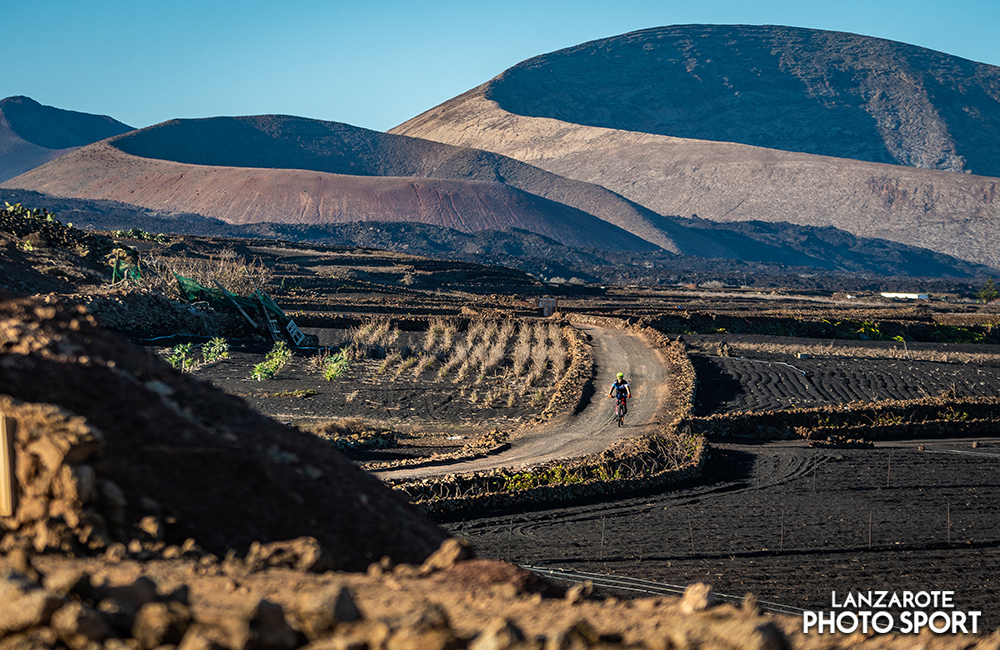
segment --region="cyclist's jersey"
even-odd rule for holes
[[[612,392],[619,396],[627,396],[629,391],[628,382],[624,380],[617,380],[613,383],[612,388]]]

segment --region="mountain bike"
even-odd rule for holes
[[[615,402],[614,418],[617,422],[617,426],[619,427],[623,426],[623,420],[626,410],[625,400],[627,396],[623,394],[616,397]]]

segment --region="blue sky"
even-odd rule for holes
[[[281,113],[342,122],[383,131],[483,82],[524,59],[591,40],[646,28],[675,24],[774,24],[852,32],[901,41],[1000,66],[1000,3],[995,0],[795,0],[613,0],[507,0],[490,5],[473,1],[239,0],[137,0],[9,0],[3,8],[5,34],[14,38],[5,42],[0,87],[0,98],[24,94],[42,103],[66,109],[109,115],[138,128],[173,118]]]

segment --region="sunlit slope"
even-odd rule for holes
[[[189,213],[220,219],[232,224],[267,222],[298,224],[347,223],[357,221],[415,222],[443,226],[466,232],[518,228],[544,235],[571,246],[615,250],[653,250],[654,245],[585,212],[496,183],[415,178],[355,176],[308,170],[200,165],[139,157],[124,152],[105,141],[74,151],[3,185],[36,191],[56,196],[117,201],[167,213]]]
[[[840,228],[860,236],[886,238],[997,267],[1000,257],[992,241],[1000,222],[996,178],[945,170],[998,174],[1000,157],[997,134],[1000,91],[999,69],[906,45],[853,35],[772,27],[716,27],[688,26],[649,30],[584,45],[526,61],[490,81],[389,131],[503,154],[564,176],[600,185],[658,213],[728,221],[758,220]]]

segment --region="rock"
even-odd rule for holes
[[[443,541],[438,549],[424,561],[420,568],[420,575],[427,575],[436,571],[450,569],[458,562],[473,558],[473,553],[467,541],[454,538],[450,538]]]
[[[226,643],[227,637],[225,631],[215,627],[199,623],[194,623],[188,627],[188,629],[180,643],[177,647],[177,650],[228,650],[231,646]]]
[[[92,588],[89,574],[84,570],[77,568],[65,568],[52,572],[44,577],[42,583],[47,590],[61,597],[67,597],[73,595],[84,598],[88,598]]]
[[[465,645],[459,640],[450,629],[416,628],[408,626],[395,631],[386,642],[386,650],[457,650]]]
[[[157,600],[157,583],[147,576],[140,576],[131,584],[116,586],[103,585],[94,589],[93,598],[96,602],[107,598],[111,598],[131,607],[137,613],[143,606]]]
[[[7,634],[33,627],[46,625],[55,611],[64,604],[65,600],[45,590],[22,574],[9,569],[0,572],[0,601],[3,605],[0,609],[0,638]]]
[[[318,592],[307,592],[301,596],[296,604],[295,611],[300,628],[309,640],[314,640],[331,635],[340,623],[352,622],[362,618],[350,591],[346,586],[338,585],[332,585]]]
[[[38,582],[39,575],[32,564],[31,559],[35,553],[33,548],[22,545],[18,545],[9,552],[7,558],[10,566],[15,570],[33,582]]]
[[[396,627],[428,628],[439,629],[446,629],[450,627],[449,620],[445,611],[442,607],[434,603],[431,603],[417,609],[409,611],[401,617]]]
[[[789,643],[783,633],[771,622],[761,624],[759,618],[743,616],[736,608],[718,608],[723,611],[709,613],[705,612],[684,617],[668,628],[668,638],[664,639],[667,646],[682,650],[698,648],[740,648],[746,650],[789,650]]]
[[[265,567],[282,567],[305,571],[320,573],[334,567],[331,559],[314,537],[301,537],[296,539],[266,544],[253,543],[244,560],[246,567],[251,571],[259,570]]]
[[[686,587],[680,606],[682,611],[686,613],[692,613],[704,610],[712,606],[715,601],[715,597],[711,585],[704,583],[693,583]]]
[[[161,539],[163,532],[163,527],[158,517],[150,515],[142,517],[138,524],[138,529],[155,539]]]
[[[756,595],[748,592],[744,597],[741,604],[741,609],[746,613],[755,616],[760,614],[761,610]]]
[[[86,650],[90,643],[102,641],[111,635],[112,630],[100,613],[91,608],[76,602],[68,602],[53,614],[51,618],[51,626],[56,632],[61,640],[74,650]]]
[[[113,598],[104,598],[98,602],[96,608],[101,612],[105,619],[119,635],[127,636],[131,631],[134,621],[136,613],[136,609],[130,605]]]
[[[430,604],[407,613],[398,621],[394,631],[385,643],[386,650],[453,650],[464,645],[455,635],[450,626],[446,612],[439,606],[435,604]]]
[[[346,623],[338,627],[336,635],[313,642],[306,646],[307,650],[364,650],[386,648],[387,641],[391,634],[390,628],[384,622],[364,619],[351,623]]]
[[[57,647],[58,638],[55,632],[46,626],[41,628],[34,628],[18,633],[7,635],[0,637],[0,647],[4,650],[37,650]]]
[[[524,640],[524,633],[509,620],[502,618],[493,618],[487,626],[469,645],[469,650],[505,650],[515,644]]]
[[[558,629],[551,632],[545,638],[544,650],[579,650],[593,646],[599,642],[600,637],[590,624],[585,621],[579,621],[565,629]]]
[[[115,563],[121,562],[123,560],[128,556],[128,551],[124,544],[116,542],[107,546],[103,555],[108,562]]]
[[[166,644],[178,644],[182,639],[191,620],[191,614],[187,607],[181,603],[175,601],[167,603],[157,602],[149,602],[142,606],[136,614],[132,629],[132,636],[139,641],[142,647],[148,650]]]
[[[402,563],[395,566],[392,570],[392,575],[397,578],[416,578],[421,576],[420,568],[406,563]]]
[[[281,605],[267,600],[261,600],[251,613],[248,622],[248,630],[244,650],[290,650],[300,645],[301,637],[299,633],[291,627],[286,619]]]
[[[566,590],[565,598],[569,603],[574,605],[582,602],[593,593],[593,583],[589,580],[582,583],[575,584]]]
[[[54,496],[67,501],[77,507],[87,503],[96,498],[98,494],[96,474],[93,467],[89,465],[67,465],[60,466],[53,485]]]

